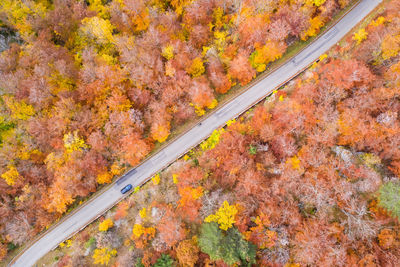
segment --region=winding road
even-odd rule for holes
[[[332,27],[301,52],[264,78],[256,81],[247,88],[244,92],[216,110],[199,123],[176,139],[138,166],[135,170],[127,173],[122,182],[114,183],[102,190],[88,201],[69,214],[42,234],[33,240],[10,262],[9,266],[27,267],[33,265],[48,252],[55,248],[62,242],[83,228],[113,206],[128,194],[122,195],[120,191],[126,184],[131,184],[135,187],[141,185],[148,180],[151,176],[160,171],[210,135],[213,130],[225,125],[226,121],[238,116],[270,94],[274,90],[283,85],[301,72],[318,59],[320,55],[327,51],[334,45],[379,4],[382,0],[361,0],[356,6],[343,17]]]

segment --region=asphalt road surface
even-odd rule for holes
[[[239,115],[293,77],[319,58],[318,57],[334,45],[381,2],[381,0],[362,0],[357,6],[344,17],[333,27],[300,53],[278,69],[237,97],[217,110],[207,118],[153,156],[137,167],[135,171],[128,172],[126,180],[118,185],[114,184],[67,216],[26,248],[11,262],[10,266],[28,267],[33,265],[48,252],[102,214],[109,208],[118,202],[123,196],[120,191],[125,185],[130,184],[134,187],[142,184],[154,174],[160,171],[166,166],[174,161],[194,146],[198,144],[211,134],[213,130],[222,126],[229,120]]]

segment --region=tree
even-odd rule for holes
[[[268,34],[268,27],[269,27],[268,23],[265,23],[266,17],[269,14],[266,13],[258,15],[253,14],[247,18],[240,21],[238,31],[240,38],[240,47],[246,49],[253,48],[256,43],[264,43]]]
[[[270,32],[269,37],[273,40],[280,41],[285,40],[289,33],[291,33],[291,29],[289,23],[285,20],[282,18],[278,18],[278,19],[271,23],[270,26]]]
[[[365,30],[364,28],[362,29],[361,29],[355,33],[354,32],[353,40],[357,41],[357,45],[359,45],[363,40],[367,39],[368,34]]]
[[[174,56],[174,47],[172,45],[168,45],[162,48],[162,53],[161,53],[164,58],[168,60],[172,59]]]
[[[153,139],[158,142],[161,143],[165,142],[170,134],[170,127],[171,129],[170,122],[168,121],[162,121],[158,123],[153,123],[151,128],[152,136]]]
[[[374,80],[374,76],[365,64],[365,63],[353,59],[347,60],[342,60],[336,59],[323,66],[319,71],[321,74],[320,80],[324,87],[328,88],[332,87],[341,88],[348,90],[357,85],[368,84]]]
[[[232,227],[235,222],[235,216],[238,212],[237,208],[233,205],[229,205],[228,201],[224,201],[222,207],[213,215],[208,216],[204,221],[207,222],[216,222],[218,223],[220,228],[225,231]]]
[[[325,0],[308,0],[305,2],[309,5],[314,5],[318,7],[322,5],[327,1]]]
[[[385,228],[387,229],[382,229],[378,235],[379,245],[381,247],[384,249],[389,249],[393,247],[394,246],[399,245],[399,244],[398,240],[396,243],[396,232],[391,229]]]
[[[256,73],[254,69],[253,69],[249,60],[249,58],[248,54],[245,50],[241,50],[237,55],[230,63],[229,71],[228,72],[231,76],[232,78],[237,79],[238,79],[241,84],[241,85],[245,85],[250,82],[254,77],[255,79]]]
[[[151,20],[149,9],[146,5],[146,1],[141,0],[139,1],[134,1],[126,0],[124,1],[112,1],[111,6],[111,20],[121,31],[125,31],[129,32],[133,30],[136,34],[147,30],[150,24]]]
[[[250,266],[255,263],[256,252],[254,244],[247,242],[236,228],[230,228],[225,234],[220,230],[216,222],[202,224],[201,229],[201,233],[199,239],[199,246],[203,252],[208,254],[211,260],[223,260],[227,265],[240,264],[244,266]]]
[[[4,23],[7,23],[9,26],[14,27],[26,38],[33,33],[33,24],[35,20],[44,17],[47,11],[48,5],[48,1],[37,2],[39,3],[29,1],[27,2],[19,0],[15,1],[11,0],[5,0],[0,3],[0,12],[4,14]]]
[[[196,112],[200,116],[204,114],[204,109],[207,108],[211,109],[215,107],[218,102],[217,101],[214,97],[214,95],[209,83],[209,81],[204,77],[206,76],[202,76],[192,80],[192,81],[189,93],[190,97],[195,108]]]
[[[159,207],[165,210],[165,214],[164,214],[159,222],[156,227],[158,234],[159,238],[164,242],[167,248],[173,247],[173,246],[186,237],[186,232],[184,226],[179,217],[175,214],[170,206],[165,206],[163,207]]]
[[[227,92],[231,87],[232,83],[230,79],[226,74],[223,66],[221,62],[218,57],[213,56],[208,60],[207,71],[207,75],[215,89],[217,93],[223,94]]]
[[[386,183],[381,186],[378,192],[379,193],[378,198],[378,205],[388,211],[394,217],[395,217],[400,220],[400,184],[391,181]]]
[[[107,265],[112,257],[116,255],[117,253],[117,251],[115,249],[111,250],[107,248],[96,248],[92,257],[94,259],[93,263],[96,264],[102,264]]]
[[[149,241],[154,238],[156,232],[155,228],[151,227],[144,227],[140,224],[135,224],[133,227],[132,232],[131,239],[135,241],[135,246],[138,248],[144,249],[148,244]]]
[[[250,241],[257,245],[258,248],[263,249],[267,248],[271,248],[275,245],[278,238],[277,232],[274,231],[269,229],[270,223],[269,218],[263,213],[261,213],[259,217],[258,215],[254,221],[256,225],[255,227],[251,227],[249,231],[245,233],[245,235],[249,241]]]
[[[99,231],[105,232],[108,231],[109,228],[113,227],[114,223],[113,223],[112,219],[109,218],[104,220],[99,224],[99,228],[98,226]]]
[[[121,155],[125,160],[127,162],[132,166],[134,166],[138,164],[151,150],[152,146],[146,140],[142,139],[142,138],[139,133],[135,132],[131,132],[123,137],[120,141],[119,147],[120,146]]]
[[[314,36],[318,34],[320,29],[324,24],[323,18],[321,16],[317,16],[313,18],[310,18],[309,21],[310,25],[309,27],[306,31],[302,33],[301,38],[303,41],[308,39],[310,37]]]
[[[176,250],[178,260],[180,265],[184,267],[192,267],[195,265],[199,258],[198,253],[199,255],[199,247],[197,246],[197,242],[195,238],[191,238],[193,239],[189,239],[181,241],[178,246]]]
[[[78,132],[76,131],[73,133],[71,133],[65,134],[63,139],[65,148],[67,153],[71,153],[75,151],[80,151],[83,149],[88,148],[88,146],[86,145],[84,140],[78,136]]]
[[[257,72],[263,72],[266,68],[267,64],[276,60],[277,59],[279,59],[286,50],[286,46],[282,43],[275,42],[271,41],[268,41],[264,46],[260,47],[260,46],[256,47],[256,49],[250,56],[250,60],[252,67],[256,69]]]
[[[100,45],[104,45],[108,43],[112,43],[114,39],[112,33],[114,28],[112,24],[107,20],[94,16],[95,17],[87,18],[83,19],[82,22],[81,30],[83,34],[99,43]]]
[[[391,58],[397,56],[400,51],[400,35],[395,36],[391,34],[386,34],[388,35],[385,35],[384,39],[381,44],[382,54],[383,59],[386,60]]]
[[[61,214],[65,212],[67,210],[67,206],[72,203],[73,203],[74,199],[71,193],[64,189],[64,186],[59,182],[55,182],[48,190],[48,195],[47,200],[44,205],[49,212],[57,212]]]
[[[6,244],[0,243],[0,260],[3,260],[4,258],[7,254],[7,249],[5,245]]]
[[[6,182],[7,184],[11,186],[15,184],[16,180],[18,179],[20,175],[19,175],[18,171],[15,166],[11,165],[8,165],[8,170],[2,174],[1,173],[1,178],[3,178]]]
[[[201,200],[200,198],[203,194],[203,188],[200,186],[196,188],[186,187],[178,187],[178,191],[181,198],[178,203],[177,211],[181,217],[190,221],[196,221],[198,218],[200,209],[202,206]]]
[[[197,187],[200,182],[205,176],[204,172],[201,168],[192,166],[189,164],[185,164],[179,171],[177,174],[178,178],[178,184],[177,182],[178,187],[182,188],[187,187]]]
[[[163,254],[162,254],[160,258],[158,258],[156,262],[153,266],[154,267],[173,267],[174,265],[174,261],[169,255]]]
[[[116,221],[126,217],[126,216],[128,213],[129,203],[126,201],[122,201],[117,205],[117,209],[114,215],[114,220],[116,220]]]
[[[192,62],[190,66],[186,69],[187,73],[191,75],[193,77],[198,77],[202,75],[204,73],[205,69],[202,59],[200,57],[196,57]]]
[[[201,231],[199,239],[199,246],[202,252],[203,252],[209,255],[211,260],[215,260],[222,259],[223,255],[223,253],[220,249],[224,237],[217,223],[213,222],[209,223],[203,223],[201,227]]]

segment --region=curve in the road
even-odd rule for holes
[[[201,122],[165,147],[159,152],[138,166],[134,171],[130,171],[124,175],[124,179],[105,188],[101,192],[70,214],[66,216],[58,223],[34,240],[10,262],[9,266],[25,267],[34,265],[37,260],[75,233],[79,231],[114,205],[124,197],[119,190],[129,183],[134,187],[142,185],[154,174],[163,169],[207,137],[216,129],[225,125],[226,121],[241,114],[267,96],[275,89],[281,86],[300,73],[316,60],[322,54],[334,45],[379,4],[382,0],[362,0],[333,26],[301,52],[264,78],[254,83],[248,89],[214,112],[209,115]]]

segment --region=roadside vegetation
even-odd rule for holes
[[[185,123],[197,118],[218,105],[218,97],[229,92],[232,87],[249,83],[257,74],[263,72],[270,63],[282,57],[289,46],[300,40],[306,40],[315,35],[332,17],[349,4],[348,0],[265,1],[261,0],[72,0],[2,0],[0,4],[0,26],[18,34],[18,41],[0,54],[0,259],[52,224],[66,212],[99,188],[142,160],[159,144],[165,142],[174,130]],[[115,255],[114,250],[102,250],[95,255]],[[233,232],[232,241],[239,236]],[[148,237],[156,234],[149,230]]]
[[[226,127],[216,131],[205,141],[169,167],[81,232],[38,262],[57,266],[90,266],[96,263],[112,266],[379,266],[398,266],[400,262],[400,89],[400,16],[400,0],[388,1],[373,18],[350,34],[303,74],[238,118],[228,121]]]

